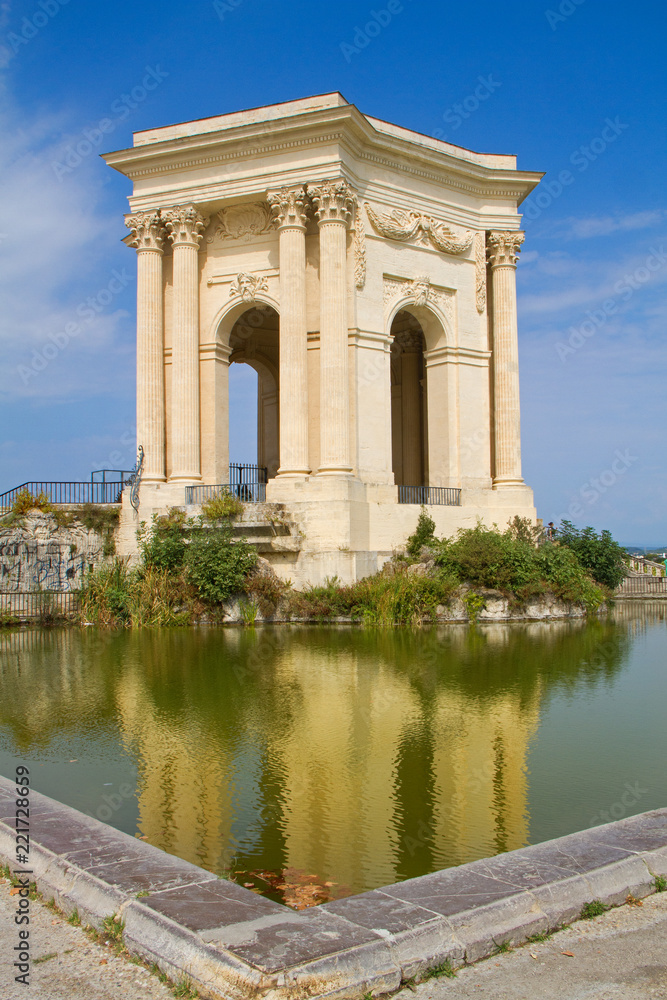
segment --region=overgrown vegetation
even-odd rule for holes
[[[592,527],[577,529],[571,522],[564,520],[557,532],[558,543],[574,552],[579,562],[597,583],[613,590],[622,582],[626,572],[627,553],[612,537],[610,531],[604,530],[598,535]]]
[[[608,905],[599,900],[594,900],[584,904],[582,908],[581,915],[581,919],[591,919],[602,914],[611,908]]]

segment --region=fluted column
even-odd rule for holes
[[[520,414],[516,281],[516,264],[524,238],[524,232],[489,232],[488,239],[488,255],[492,273],[493,305],[492,319],[493,341],[495,463],[494,488],[515,487],[524,485],[521,473]]]
[[[162,267],[164,225],[158,211],[128,215],[125,219],[126,226],[131,230],[132,240],[127,242],[137,250],[137,444],[144,448],[143,482],[159,482],[165,480],[165,410]]]
[[[174,296],[172,362],[171,481],[196,482],[201,478],[200,455],[199,366],[199,293],[198,248],[207,221],[192,204],[167,210],[163,215],[173,248],[173,274]]]
[[[320,255],[320,428],[321,445],[319,474],[344,475],[351,473],[350,457],[347,288],[346,246],[347,232],[353,205],[352,191],[344,180],[324,181],[316,187],[309,187],[308,192],[314,202],[319,229]]]
[[[269,193],[269,200],[279,231],[280,275],[279,404],[280,438],[280,459],[279,476],[303,477],[310,472],[308,456],[308,401],[305,232],[306,228],[305,192],[302,186],[294,189],[284,188],[277,192]]]

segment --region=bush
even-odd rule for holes
[[[149,567],[139,570],[129,568],[125,559],[115,559],[112,563],[102,565],[89,573],[79,594],[82,619],[100,625],[116,627],[160,626],[187,622],[187,614],[182,608],[186,597],[182,580],[173,576],[168,570]]]
[[[11,508],[11,514],[17,516],[21,516],[34,509],[40,510],[45,513],[51,513],[54,509],[49,496],[41,491],[37,496],[33,496],[27,488],[16,495]]]
[[[287,589],[288,585],[279,579],[270,566],[261,564],[255,566],[247,576],[244,587],[245,593],[253,599],[263,617],[268,618],[275,614],[281,599]]]
[[[138,534],[143,562],[144,566],[171,572],[177,571],[183,566],[186,549],[185,532],[187,521],[185,513],[173,507],[167,515],[161,516],[153,515],[151,527],[147,533],[143,523]]]
[[[220,521],[217,527],[204,528],[194,534],[187,548],[187,574],[202,600],[209,604],[220,604],[232,594],[242,591],[246,577],[255,565],[257,558],[255,550],[244,540],[232,541],[232,526]]]
[[[557,540],[562,546],[566,546],[575,553],[580,563],[590,574],[596,582],[612,590],[619,586],[626,574],[625,560],[628,554],[612,537],[608,530],[604,530],[598,535],[592,527],[577,529],[571,522],[563,520],[557,532]]]
[[[237,518],[243,511],[243,503],[227,489],[223,489],[221,492],[205,501],[202,505],[202,520],[214,523],[220,520]]]
[[[435,539],[435,522],[428,514],[425,507],[422,505],[415,532],[408,538],[406,547],[409,555],[414,558],[418,557],[423,547],[431,544]]]

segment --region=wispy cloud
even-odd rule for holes
[[[541,238],[557,238],[561,240],[584,240],[609,235],[614,233],[648,229],[657,226],[667,218],[667,212],[659,209],[650,209],[627,214],[580,217],[567,217],[559,220],[545,221],[539,232]]]

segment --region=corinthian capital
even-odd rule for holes
[[[161,213],[168,231],[169,238],[174,246],[179,245],[188,245],[198,247],[204,230],[208,224],[209,219],[205,217],[192,205],[176,206]]]
[[[304,187],[299,187],[291,189],[284,187],[277,191],[268,193],[268,199],[272,212],[273,220],[279,228],[296,227],[305,229],[307,220],[306,213],[307,196]]]
[[[489,263],[492,267],[507,266],[516,267],[520,250],[525,238],[525,233],[514,231],[497,231],[488,233],[487,250]]]
[[[161,218],[159,211],[132,214],[125,216],[125,225],[131,230],[132,238],[129,244],[139,251],[148,250],[162,252],[165,235],[164,222]]]
[[[323,181],[318,186],[308,187],[308,193],[315,204],[317,220],[320,225],[326,222],[343,222],[346,226],[349,223],[354,203],[354,194],[345,180],[340,179],[332,181]]]

